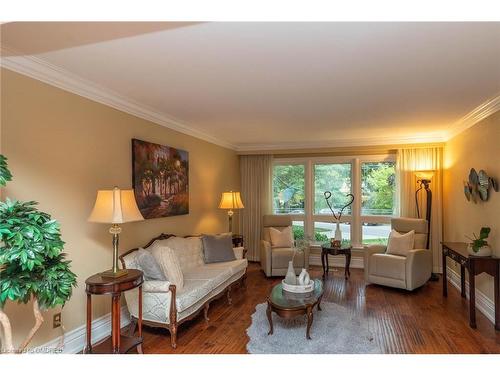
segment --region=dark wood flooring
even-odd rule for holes
[[[417,291],[410,292],[373,285],[365,286],[362,270],[356,269],[351,270],[351,278],[346,281],[343,277],[343,268],[337,268],[329,277],[325,283],[325,292],[323,300],[336,303],[368,317],[370,329],[383,352],[390,353],[500,353],[500,332],[496,332],[492,323],[478,311],[477,315],[477,329],[471,329],[468,325],[468,303],[453,286],[449,287],[448,298],[442,298],[442,282],[429,282]],[[210,322],[203,320],[203,314],[179,327],[178,334],[178,346],[175,350],[171,348],[169,333],[166,329],[144,327],[144,353],[224,353],[228,354],[245,353],[248,340],[246,329],[251,325],[251,317],[257,304],[265,302],[272,287],[282,279],[278,278],[267,279],[260,270],[258,264],[252,263],[248,268],[247,288],[236,288],[233,292],[233,303],[230,307],[224,297],[212,303],[209,312]],[[311,271],[312,276],[317,277],[321,275],[319,267],[313,267]]]

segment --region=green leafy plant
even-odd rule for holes
[[[7,165],[7,159],[5,156],[0,154],[0,186],[5,186],[7,182],[7,181],[11,181],[12,177]]]
[[[61,238],[60,227],[59,223],[48,214],[40,211],[36,208],[37,202],[32,201],[26,202],[11,200],[7,198],[4,202],[0,202],[0,321],[4,334],[3,340],[4,350],[10,352],[23,352],[43,322],[41,311],[63,305],[71,297],[72,289],[76,284],[76,276],[70,269],[70,261],[66,260],[63,251],[64,243]],[[15,351],[12,342],[12,333],[9,319],[3,310],[5,305],[9,300],[15,302],[26,304],[31,300],[33,301],[33,311],[35,318],[35,324],[22,344]],[[0,184],[5,185],[12,177],[7,167],[6,158],[0,155]]]
[[[467,238],[471,240],[471,246],[474,252],[478,252],[481,247],[488,245],[488,244],[486,240],[488,237],[491,230],[489,227],[482,227],[480,231],[479,238],[474,232],[473,234],[474,238],[472,238],[467,236]]]

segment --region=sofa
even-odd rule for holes
[[[271,243],[270,231],[269,228],[273,227],[280,230],[292,225],[292,220],[290,216],[286,215],[263,215],[263,227],[260,254],[261,269],[263,270],[267,277],[276,276],[285,276],[287,272],[289,261],[292,260],[295,250],[290,247],[273,247]],[[307,248],[303,252],[296,253],[294,260],[294,268],[297,274],[300,274],[302,268],[309,269],[309,248]]]
[[[145,280],[142,287],[143,293],[143,324],[151,326],[167,328],[171,336],[171,344],[174,349],[177,345],[177,330],[179,325],[193,318],[203,311],[207,321],[210,302],[225,295],[231,305],[231,290],[237,284],[244,285],[248,263],[245,257],[245,250],[241,247],[233,248],[236,260],[226,262],[205,264],[204,259],[202,241],[200,236],[179,237],[174,235],[163,234],[148,243],[143,249],[150,251],[156,246],[167,246],[171,248],[178,259],[184,280],[184,284],[181,290],[168,281],[150,280]],[[125,293],[125,298],[133,323],[137,324],[138,314],[138,288]],[[133,249],[123,254],[120,258],[123,268],[134,269],[140,269],[135,259],[138,249]]]
[[[414,249],[409,251],[408,256],[401,256],[386,253],[386,246],[380,245],[373,245],[365,248],[364,257],[364,273],[366,284],[372,283],[411,291],[423,285],[430,279],[432,271],[432,252],[426,246],[428,231],[427,221],[423,219],[403,218],[393,218],[391,221],[391,228],[402,234],[415,230],[414,245]]]

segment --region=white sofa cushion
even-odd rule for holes
[[[139,248],[136,255],[135,260],[139,270],[143,271],[145,280],[161,280],[165,282],[166,278],[159,265],[150,251],[146,250],[142,248]]]
[[[206,265],[204,266],[208,269],[215,269],[220,270],[229,269],[232,276],[243,271],[247,268],[248,264],[248,263],[247,259],[236,259],[236,260],[228,262],[220,263],[215,263]]]
[[[153,256],[159,265],[167,280],[172,284],[176,285],[177,290],[182,291],[184,284],[184,278],[182,270],[178,259],[176,255],[172,249],[166,246],[157,246],[152,249]]]
[[[189,237],[187,238],[174,236],[167,239],[155,241],[151,246],[151,249],[161,246],[167,246],[173,250],[178,259],[183,271],[187,269],[199,266],[204,264],[203,257],[202,243],[200,237]]]
[[[387,249],[386,253],[389,254],[403,256],[407,256],[410,250],[413,250],[414,248],[415,231],[413,230],[404,234],[401,234],[393,229],[389,236],[388,242]]]

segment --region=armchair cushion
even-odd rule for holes
[[[273,227],[270,227],[269,229],[271,240],[272,247],[282,248],[293,247],[293,236],[292,227],[288,226],[280,230]]]
[[[272,259],[272,267],[276,269],[287,269],[289,261],[291,261],[295,251],[293,248],[274,248],[271,255]],[[302,258],[299,256],[302,254],[297,254],[294,260],[294,264],[303,264]]]
[[[391,254],[401,256],[407,256],[408,252],[414,248],[415,231],[413,229],[409,232],[404,234],[400,234],[400,233],[393,229],[389,236],[387,248],[387,254]]]
[[[406,257],[396,255],[375,253],[371,257],[369,264],[370,269],[369,270],[370,275],[405,281],[406,269]]]

